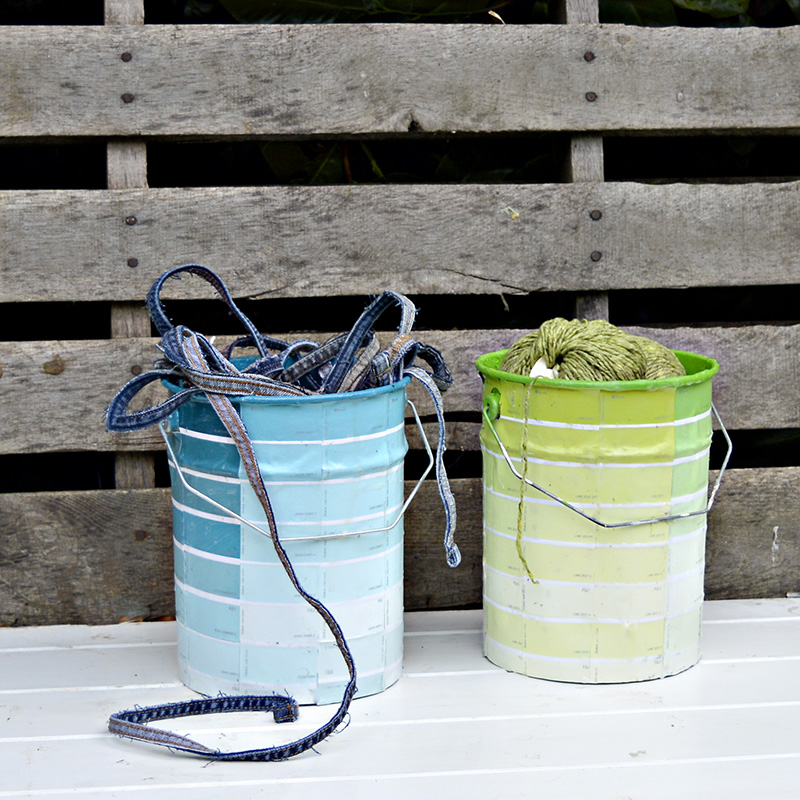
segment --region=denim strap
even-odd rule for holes
[[[340,387],[357,353],[365,344],[372,331],[373,326],[382,313],[393,304],[400,306],[401,312],[401,320],[398,330],[398,336],[409,336],[416,313],[414,305],[405,296],[387,290],[371,303],[361,315],[349,333],[330,372],[324,381],[321,389],[322,393],[334,393],[340,391]],[[394,378],[399,381],[402,373]],[[387,379],[386,384],[394,381]]]
[[[405,368],[405,375],[415,379],[426,389],[432,400],[436,412],[438,424],[438,441],[436,450],[435,463],[436,476],[439,493],[443,503],[446,523],[445,527],[444,544],[448,566],[455,568],[460,564],[461,560],[460,550],[454,540],[454,534],[456,526],[456,507],[455,502],[443,462],[443,455],[446,448],[442,398],[436,383],[432,376],[426,371],[414,366]]]
[[[310,393],[306,389],[277,380],[266,375],[240,371],[202,335],[193,332],[182,325],[167,331],[162,337],[159,348],[164,354],[169,368],[157,369],[137,376],[123,386],[106,409],[107,426],[111,431],[128,432],[151,426],[165,419],[191,397],[201,392],[237,396],[302,396]],[[127,412],[128,406],[135,395],[148,384],[161,378],[188,384],[186,388],[174,394],[158,405],[136,412]],[[187,347],[191,344],[198,353],[202,353],[206,369],[196,369]]]
[[[289,744],[241,751],[225,752],[208,748],[188,738],[148,726],[146,722],[184,716],[214,713],[261,710],[271,710],[277,722],[295,721],[298,716],[297,704],[292,697],[276,695],[263,697],[245,696],[189,701],[121,712],[110,717],[108,727],[111,732],[125,737],[219,760],[254,761],[284,760],[315,746],[334,732],[345,719],[351,701],[356,691],[356,670],[354,660],[338,623],[328,609],[301,586],[279,537],[271,504],[249,436],[230,399],[223,394],[207,392],[206,396],[230,434],[238,450],[250,482],[264,510],[271,537],[280,562],[298,594],[317,611],[331,632],[347,666],[349,677],[340,705],[329,721],[312,733]],[[193,334],[183,337],[185,355],[192,372],[208,374],[211,368],[206,360],[201,337]]]
[[[173,277],[180,279],[180,274],[185,272],[199,276],[211,284],[232,312],[242,323],[248,332],[249,338],[257,348],[262,357],[267,355],[269,349],[282,349],[286,346],[284,342],[261,335],[250,320],[236,305],[223,281],[210,269],[201,265],[193,264],[187,264],[170,269],[163,273],[154,283],[148,293],[145,301],[152,320],[159,333],[163,335],[171,329],[173,325],[165,313],[160,296],[164,283],[169,279]]]

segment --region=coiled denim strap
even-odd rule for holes
[[[154,283],[148,293],[145,302],[154,325],[162,336],[172,329],[173,325],[167,316],[160,297],[165,282],[171,278],[180,278],[181,273],[187,273],[197,275],[211,284],[231,311],[240,321],[249,333],[248,338],[257,348],[261,356],[266,356],[270,349],[277,350],[284,350],[287,346],[285,342],[261,335],[250,320],[236,305],[223,281],[209,268],[196,264],[187,264],[170,269],[163,273]]]
[[[262,697],[246,696],[188,701],[116,713],[110,717],[108,727],[111,732],[129,738],[219,760],[248,760],[263,761],[284,760],[313,747],[334,732],[344,720],[351,701],[356,691],[356,670],[354,660],[338,623],[328,609],[301,586],[279,537],[272,508],[249,436],[241,419],[228,396],[207,391],[206,395],[231,436],[238,450],[248,478],[265,513],[274,548],[283,567],[298,594],[320,615],[333,636],[347,666],[349,677],[340,705],[331,719],[311,734],[288,744],[251,750],[228,752],[210,749],[188,738],[148,726],[146,722],[184,716],[213,713],[261,710],[271,710],[277,723],[293,721],[298,717],[297,703],[291,697],[276,695]],[[183,351],[192,372],[209,375],[211,369],[201,339],[197,334],[182,335]]]

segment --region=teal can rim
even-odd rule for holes
[[[226,395],[234,403],[250,403],[271,405],[305,403],[316,403],[333,402],[345,397],[365,399],[403,389],[410,383],[410,377],[404,377],[400,381],[384,386],[354,391],[328,394],[314,394],[294,396]],[[183,388],[165,378],[161,383],[173,394],[180,392]],[[190,398],[189,402],[209,402],[207,397],[203,394],[198,394]]]
[[[537,383],[547,387],[573,389],[599,389],[605,391],[627,391],[689,386],[708,381],[719,371],[719,363],[712,358],[687,351],[671,350],[686,369],[687,375],[652,380],[616,381],[583,381],[556,379],[540,377],[535,379]],[[482,375],[500,380],[523,384],[530,384],[535,378],[510,373],[500,370],[499,366],[508,350],[504,349],[481,355],[476,362],[476,367]]]

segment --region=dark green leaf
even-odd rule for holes
[[[279,183],[291,183],[306,180],[310,177],[312,170],[311,158],[300,145],[292,143],[269,142],[261,145],[261,151],[272,172]]]
[[[615,23],[657,27],[677,25],[677,18],[675,8],[670,0],[601,0],[600,9],[601,21],[605,23]]]
[[[796,19],[800,22],[800,0],[786,0],[788,6]]]
[[[222,5],[238,21],[248,23],[301,23],[354,21],[379,15],[388,15],[410,20],[445,17],[450,18],[454,21],[506,5],[510,0],[340,0],[241,0],[221,0]]]
[[[673,3],[679,7],[689,10],[707,14],[715,18],[724,18],[736,16],[747,12],[749,5],[749,0],[672,0]]]

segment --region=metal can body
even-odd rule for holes
[[[407,379],[390,386],[353,393],[286,398],[270,397],[232,398],[251,439],[271,501],[279,535],[303,589],[323,603],[338,621],[356,661],[359,697],[380,692],[399,678],[402,664],[403,614],[403,463],[407,448],[404,427]],[[205,398],[192,399],[170,418],[169,440],[177,462],[171,464],[179,667],[182,681],[191,688],[208,695],[289,692],[301,703],[338,703],[349,675],[338,648],[322,619],[296,592],[278,559],[268,532],[265,513],[251,488],[234,443]],[[264,534],[218,509],[186,488],[175,470],[179,467],[188,484],[261,529]]]
[[[498,371],[503,352],[484,355],[477,364],[484,378],[484,405],[491,403],[498,414],[493,421],[486,414],[481,432],[484,494],[484,652],[490,660],[504,668],[532,676],[570,682],[609,683],[652,679],[681,672],[698,661],[705,558],[706,514],[628,527],[603,528],[558,501],[563,500],[602,523],[615,524],[705,510],[708,490],[708,459],[711,436],[711,378],[717,370],[716,362],[694,354],[676,353],[688,369],[685,377],[653,381],[594,383],[527,379]],[[519,555],[518,544],[536,582],[529,580]],[[557,499],[530,487],[518,474],[544,488]]]

